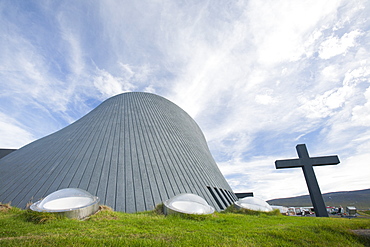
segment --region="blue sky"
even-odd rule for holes
[[[275,170],[274,160],[296,157],[295,145],[306,143],[311,156],[338,154],[341,162],[338,166],[314,167],[323,194],[327,192],[370,188],[370,20],[370,2],[365,0],[351,1],[290,1],[286,0],[212,1],[41,1],[1,0],[0,7],[0,148],[19,148],[28,143],[58,130],[80,118],[107,98],[123,92],[136,91],[152,92],[167,98],[181,107],[193,117],[202,129],[214,158],[233,189],[238,192],[253,191],[256,197],[267,199],[307,194],[308,192],[301,169]]]

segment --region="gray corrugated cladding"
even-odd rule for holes
[[[237,199],[235,195],[219,170],[209,151],[206,141],[199,127],[189,115],[173,103],[159,96],[153,94],[136,92],[117,95],[107,100],[79,120],[59,131],[29,144],[14,152],[0,159],[0,201],[6,203],[11,201],[12,205],[24,208],[28,202],[38,200],[59,189],[66,188],[82,188],[101,198],[101,203],[111,207],[118,211],[133,212],[151,210],[158,204],[180,193],[193,193],[202,197],[218,210],[223,209]]]

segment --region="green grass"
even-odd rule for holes
[[[205,217],[190,216],[184,217],[178,215],[166,216],[153,212],[129,214],[108,210],[104,210],[83,221],[57,217],[47,214],[41,214],[9,207],[5,208],[0,208],[0,246],[370,246],[370,239],[353,234],[350,229],[370,229],[370,219],[366,218],[357,219],[335,218],[293,217],[263,214],[253,215],[247,215],[248,212],[230,212],[218,213]]]

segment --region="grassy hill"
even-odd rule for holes
[[[364,190],[336,192],[323,194],[324,203],[328,206],[343,206],[341,207],[350,206],[355,206],[357,209],[368,210],[370,209],[370,189],[366,189]],[[300,196],[296,197],[275,199],[267,201],[270,205],[293,206],[311,206],[312,204],[309,195]]]
[[[370,229],[370,218],[357,218],[353,219],[337,218],[293,217],[256,213],[249,215],[238,213],[218,213],[208,216],[166,216],[152,212],[148,212],[132,214],[103,210],[83,221],[64,218],[57,218],[54,214],[40,213],[8,207],[0,208],[0,246],[370,246],[370,238],[362,235],[358,235],[353,232],[354,229]]]

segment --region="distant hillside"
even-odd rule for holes
[[[350,206],[354,206],[358,209],[365,209],[370,210],[370,189],[366,189],[364,190],[336,192],[323,194],[323,198],[326,206],[343,206],[341,207]],[[293,206],[312,206],[312,204],[309,195],[305,195],[303,196],[294,197],[290,198],[286,198],[274,199],[267,201],[270,205]]]

